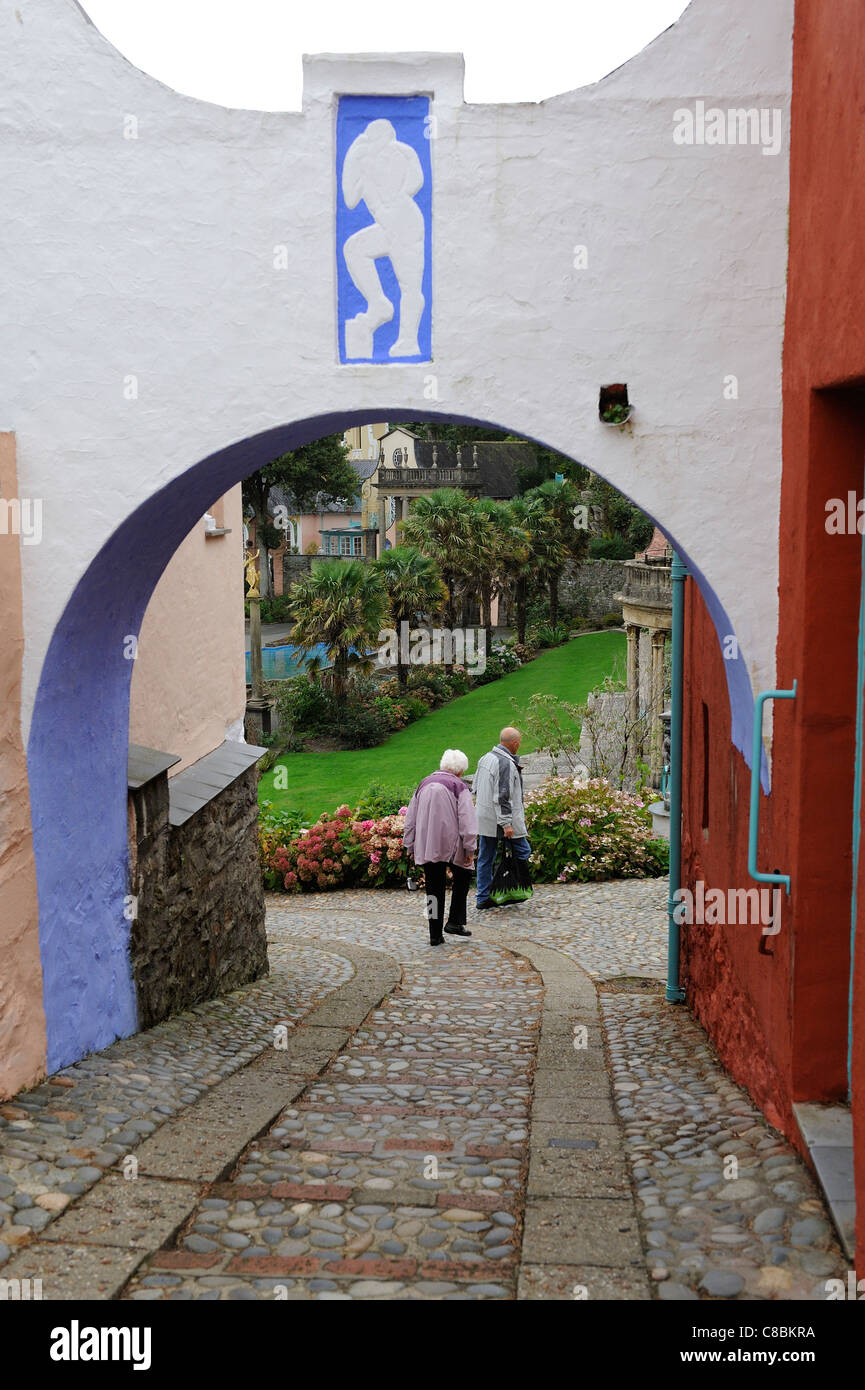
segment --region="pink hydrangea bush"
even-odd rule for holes
[[[292,892],[315,891],[352,886],[384,887],[405,882],[411,863],[402,845],[404,813],[377,819],[355,820],[350,806],[342,805],[331,815],[324,812],[316,824],[289,837],[282,838],[270,831],[260,833],[261,862],[266,887]]]
[[[565,882],[659,876],[668,872],[668,843],[653,836],[651,813],[644,798],[613,788],[606,780],[598,778],[586,781],[550,780],[526,796],[526,822],[532,849],[530,864],[534,878],[541,882]]]

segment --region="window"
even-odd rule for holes
[[[363,537],[357,536],[351,538],[352,546],[352,554],[356,556],[363,556]]]
[[[340,536],[339,541],[339,554],[347,556],[351,554],[351,542],[352,538],[348,536]]]
[[[392,461],[394,467],[398,467],[402,465],[403,461],[403,452],[401,448],[395,448],[393,452]]]

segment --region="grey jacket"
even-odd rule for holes
[[[514,836],[523,837],[527,834],[523,798],[521,768],[518,760],[502,744],[497,746],[479,760],[472,786],[475,797],[479,835],[496,836],[500,827],[512,826]]]

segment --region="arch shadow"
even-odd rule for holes
[[[175,550],[200,518],[223,493],[282,452],[371,419],[400,419],[406,410],[391,406],[315,416],[245,438],[203,459],[143,502],[106,542],[76,586],[52,636],[39,681],[28,746],[28,760],[39,905],[40,943],[49,1073],[138,1030],[138,1016],[129,955],[130,925],[122,913],[128,888],[127,775],[129,708],[132,661],[124,656],[125,638],[138,634],[150,596]],[[732,740],[749,764],[754,699],[742,652],[737,660],[724,662],[731,708]],[[668,536],[699,588],[721,641],[734,631],[721,601],[677,538]],[[413,411],[413,418],[456,422],[513,432],[510,426],[441,411]],[[768,792],[768,772],[764,761],[761,780]]]

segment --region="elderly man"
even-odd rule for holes
[[[531,847],[527,838],[522,787],[522,769],[517,755],[522,736],[518,729],[508,726],[501,730],[499,743],[479,760],[472,786],[475,795],[479,838],[476,906],[480,910],[497,906],[489,898],[498,840],[503,836],[511,840],[518,859],[528,859]]]

